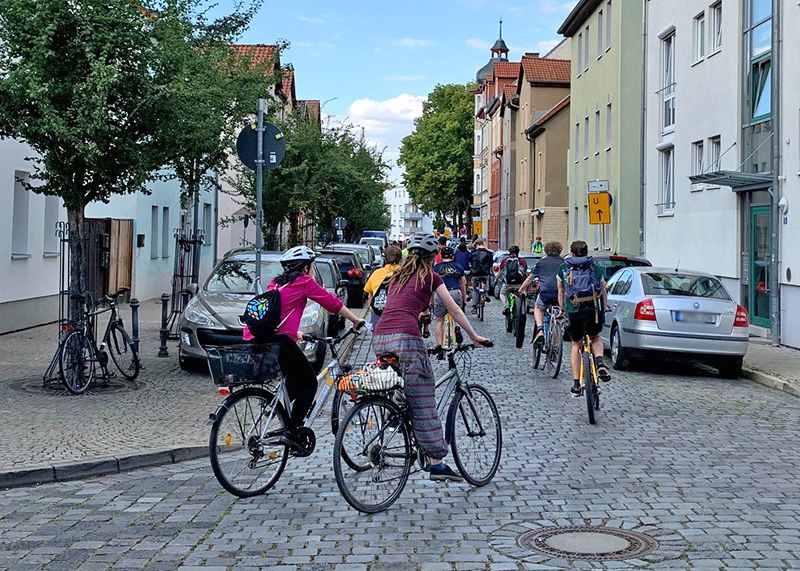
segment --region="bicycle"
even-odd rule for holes
[[[596,424],[595,413],[600,408],[599,389],[599,379],[594,357],[592,351],[592,342],[589,336],[585,335],[581,342],[581,360],[579,380],[581,392],[585,394],[589,421],[590,424]]]
[[[562,365],[563,357],[563,338],[564,324],[560,309],[557,305],[549,305],[545,313],[543,322],[544,344],[539,348],[531,341],[533,369],[538,371],[542,356],[544,356],[543,369],[554,379],[558,377]]]
[[[488,300],[487,285],[487,278],[482,277],[477,278],[477,285],[473,290],[473,295],[478,295],[476,306],[477,315],[480,321],[484,321],[485,307]]]
[[[137,348],[124,328],[122,319],[117,312],[117,298],[130,288],[120,288],[116,293],[105,295],[103,299],[109,307],[97,311],[91,308],[95,305],[91,293],[71,294],[70,299],[82,302],[82,319],[78,322],[72,322],[63,327],[69,333],[64,336],[59,352],[59,367],[60,377],[67,390],[73,394],[81,394],[91,385],[95,377],[96,364],[100,366],[104,380],[111,377],[107,367],[109,356],[122,376],[132,381],[138,376],[141,366]],[[111,314],[99,346],[96,341],[96,317],[107,312]]]
[[[420,466],[417,471],[426,468],[426,457],[416,441],[411,424],[410,408],[400,388],[396,385],[378,390],[361,390],[355,405],[343,422],[336,436],[333,461],[335,478],[340,491],[349,505],[362,513],[377,513],[390,507],[400,496],[416,461]],[[502,447],[502,430],[498,410],[489,392],[483,386],[461,379],[455,356],[475,349],[474,344],[455,346],[447,352],[448,370],[435,384],[442,391],[437,404],[438,415],[441,419],[446,411],[445,437],[452,451],[454,461],[465,480],[473,486],[483,486],[491,481],[498,470]],[[381,367],[400,371],[397,356],[390,352],[377,357]],[[356,467],[343,461],[344,457],[354,459]],[[472,452],[477,456],[483,451],[487,453],[482,457],[471,458]],[[364,484],[367,489],[362,492],[358,484]],[[445,350],[431,350],[436,353]]]
[[[461,332],[461,328],[456,323],[449,311],[445,316],[444,321],[444,340],[443,347],[446,349],[452,348],[463,341],[463,336]]]
[[[279,373],[277,344],[256,345],[247,344],[222,347],[206,346],[210,372],[220,395],[226,397],[210,415],[209,457],[213,473],[222,487],[231,494],[244,498],[264,494],[277,483],[286,466],[290,452],[289,447],[281,442],[289,423],[292,405],[284,379]],[[341,375],[349,372],[350,366],[340,364],[337,347],[351,335],[358,335],[357,331],[352,328],[340,336],[323,338],[304,333],[304,339],[310,342],[325,342],[331,351],[332,361],[317,375],[317,381],[323,385],[298,434],[303,449],[294,452],[294,456],[305,457],[311,455],[316,448],[316,436],[312,428]],[[337,390],[331,413],[331,429],[338,430],[340,408],[343,404],[343,397]]]

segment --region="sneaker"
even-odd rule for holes
[[[478,311],[477,312],[477,307],[473,306],[471,312],[472,315],[476,315]]]
[[[505,315],[510,315],[510,309],[507,307],[503,309],[502,314]]]
[[[433,481],[463,481],[463,477],[444,463],[441,463],[430,467],[429,472],[429,479]]]
[[[581,396],[582,392],[582,391],[579,380],[573,380],[573,385],[570,389],[570,392],[573,397],[577,397]]]
[[[545,341],[543,330],[539,329],[536,333],[533,340],[534,347],[541,349],[544,345],[544,341]]]
[[[609,370],[606,364],[600,359],[596,359],[595,364],[596,362],[597,373],[600,380],[604,382],[609,382],[611,379],[611,375]]]

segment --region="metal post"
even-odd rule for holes
[[[200,252],[198,247],[199,245],[199,188],[193,198],[194,202],[193,207],[192,236],[192,242],[191,277],[191,283],[198,283],[199,279]]]
[[[781,195],[780,185],[782,160],[781,153],[781,132],[780,128],[781,114],[780,80],[782,71],[781,66],[781,0],[772,0],[772,48],[771,109],[771,113],[773,125],[772,142],[772,197],[771,246],[769,272],[770,303],[771,313],[771,332],[772,342],[774,346],[780,345],[781,337],[780,284],[780,232],[782,217],[779,202]]]
[[[257,143],[256,170],[256,231],[255,235],[256,239],[255,245],[256,251],[256,293],[260,293],[261,287],[260,279],[261,273],[261,252],[263,245],[262,229],[263,221],[263,143],[265,103],[265,99],[259,97],[257,109]]]
[[[129,304],[131,309],[131,332],[133,348],[138,352],[139,346],[139,311],[140,303],[137,298],[132,298]]]
[[[167,342],[169,333],[168,322],[168,306],[170,298],[169,294],[163,293],[161,297],[162,309],[162,313],[160,335],[160,343],[158,357],[169,357]]]

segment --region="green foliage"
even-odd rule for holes
[[[405,169],[403,179],[412,201],[424,211],[436,213],[453,226],[459,222],[455,218],[468,219],[472,195],[473,149],[473,100],[466,86],[457,84],[436,85],[423,106],[423,113],[415,122],[415,131],[403,139],[399,162]]]

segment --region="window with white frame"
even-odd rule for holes
[[[162,258],[169,258],[170,232],[169,207],[163,207],[162,212],[162,224],[161,231],[162,235],[161,242],[162,250],[161,254]]]
[[[604,11],[602,8],[598,13],[597,41],[597,56],[598,58],[602,55],[604,47],[603,39],[604,25]]]
[[[155,259],[159,257],[159,231],[158,233],[159,225],[159,206],[151,206],[151,245],[150,243],[151,250],[150,255],[151,259]]]
[[[14,171],[14,184],[12,214],[12,231],[11,252],[12,258],[30,258],[29,245],[29,206],[30,192],[26,186],[30,176],[30,173],[23,171]]]
[[[658,214],[671,214],[674,210],[675,203],[674,184],[674,148],[670,147],[660,151],[660,165],[659,172],[660,176],[659,193]]]
[[[691,158],[692,164],[692,175],[699,175],[705,173],[705,166],[704,161],[705,157],[704,152],[704,142],[702,140],[692,143],[692,154]],[[703,189],[703,184],[693,184],[691,188],[692,191],[698,191]]]
[[[675,119],[675,91],[674,70],[675,56],[674,52],[675,48],[675,34],[674,32],[662,39],[662,78],[661,85],[662,107],[662,131],[666,132],[674,129]]]
[[[711,41],[710,50],[712,53],[721,49],[722,45],[722,2],[720,1],[711,6],[709,10],[710,26],[710,43]]]
[[[588,159],[589,153],[589,118],[587,115],[584,119],[583,131],[584,129],[583,138],[583,155],[585,159]]]
[[[606,149],[609,151],[612,145],[613,129],[613,119],[612,104],[613,103],[609,102],[606,107]]]
[[[56,235],[56,226],[58,222],[61,199],[56,196],[45,196],[44,222],[43,231],[43,254],[46,256],[51,256],[59,253],[59,239]]]
[[[709,139],[709,143],[710,147],[709,152],[710,169],[713,171],[721,170],[720,162],[721,160],[721,139],[718,135]]]
[[[705,39],[705,12],[702,12],[694,18],[693,25],[694,30],[693,37],[693,60],[696,62],[702,60],[705,56],[705,48],[706,44]]]
[[[608,0],[606,4],[605,17],[605,22],[606,28],[605,32],[606,50],[608,50],[611,48],[612,24],[612,1]]]
[[[583,33],[578,33],[577,63],[577,69],[579,74],[584,70],[583,63]]]
[[[589,67],[589,63],[590,33],[590,27],[586,26],[584,33],[584,71],[587,71]]]

